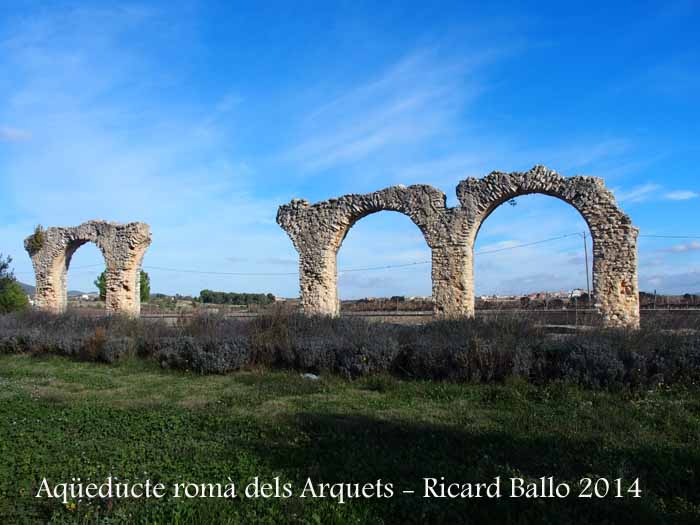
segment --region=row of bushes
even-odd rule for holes
[[[133,355],[156,360],[164,368],[190,370],[200,373],[225,373],[251,367],[288,368],[314,372],[333,372],[349,378],[387,372],[408,378],[480,382],[500,382],[509,377],[520,377],[537,384],[560,380],[594,388],[626,385],[635,388],[661,383],[700,384],[700,337],[697,332],[667,332],[648,327],[640,331],[599,330],[568,336],[549,336],[527,319],[467,320],[437,321],[420,326],[405,326],[372,323],[359,319],[272,315],[244,321],[206,315],[172,327],[160,322],[124,319],[119,317],[89,318],[72,315],[52,316],[35,312],[0,317],[0,353],[54,353],[108,363]]]

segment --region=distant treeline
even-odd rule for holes
[[[250,305],[267,305],[275,302],[275,296],[270,293],[266,294],[226,292],[214,291],[206,289],[200,292],[199,300],[205,304]]]

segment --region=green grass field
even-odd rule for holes
[[[152,363],[133,358],[113,366],[77,362],[63,357],[0,356],[0,523],[622,523],[700,523],[700,391],[694,388],[662,387],[639,393],[595,391],[559,384],[539,388],[520,381],[490,386],[406,381],[388,377],[372,377],[351,382],[330,376],[314,382],[291,372],[243,372],[225,376],[204,376],[161,370]],[[172,490],[161,500],[98,499],[68,502],[34,497],[44,476],[52,484],[71,481],[71,477],[101,481],[110,475],[132,482],[148,479],[170,486],[175,483],[237,483],[238,498],[172,498]],[[423,477],[442,477],[451,482],[490,482],[499,475],[505,488],[510,477],[537,478],[550,475],[572,487],[569,498],[509,498],[507,489],[501,499],[453,499],[423,498]],[[318,483],[392,482],[395,496],[389,498],[353,499],[341,504],[335,498],[298,498],[307,477]],[[638,477],[641,497],[578,498],[580,478],[623,478],[625,487]],[[247,498],[240,492],[255,477],[292,483],[294,495],[289,498]]]

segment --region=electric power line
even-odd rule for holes
[[[151,270],[169,271],[173,272],[198,274],[217,275],[242,276],[275,276],[298,275],[298,272],[227,272],[205,271],[182,269],[168,268],[156,266],[149,266],[151,265],[142,267]]]
[[[150,270],[207,275],[240,276],[293,276],[298,275],[298,272],[233,272],[207,271],[187,269],[172,268],[148,265],[143,267]],[[474,252],[474,255],[485,255],[523,248],[561,240],[569,237],[582,235],[582,232],[574,232],[558,236],[526,243],[489,250],[485,250]],[[431,263],[430,259],[408,263],[355,268],[340,269],[339,273],[357,272],[366,271],[373,271],[418,266]],[[644,234],[639,237],[674,239],[700,239],[700,236],[684,235],[660,235]],[[71,268],[73,270],[92,268],[103,266],[100,262],[95,264],[87,265]],[[33,273],[32,271],[13,272],[19,274],[26,274]]]
[[[370,271],[388,269],[408,267],[422,265],[427,264],[431,262],[430,260],[425,260],[421,261],[417,261],[409,263],[400,264],[394,265],[387,265],[370,267],[358,268],[343,269],[339,270],[339,273],[355,272],[364,271]]]
[[[185,269],[168,268],[155,266],[144,266],[145,269],[197,274],[216,275],[243,276],[281,276],[298,275],[298,272],[226,272],[204,271]],[[497,249],[475,252],[475,255],[482,255],[517,249],[545,243],[563,239],[568,237],[581,235],[580,231],[559,236]],[[355,268],[340,269],[339,273],[381,270],[410,267],[432,263],[430,259],[408,263]]]
[[[95,264],[87,265],[72,267],[70,267],[70,271],[89,268],[100,267],[104,267],[104,263],[97,263]],[[21,271],[17,272],[13,272],[13,273],[20,274],[34,274],[34,271]]]
[[[532,242],[497,249],[475,252],[474,255],[479,255],[495,253],[504,251],[514,249],[537,245],[562,239],[573,236],[583,235],[579,232],[575,232],[559,236]]]

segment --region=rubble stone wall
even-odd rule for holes
[[[151,242],[150,228],[147,224],[136,222],[121,224],[95,220],[87,222],[75,227],[50,227],[43,231],[41,246],[37,248],[31,236],[25,239],[25,247],[31,258],[36,278],[35,305],[40,308],[57,314],[65,311],[67,303],[67,286],[66,277],[72,256],[79,247],[88,242],[92,242],[96,244],[104,256],[106,268],[106,310],[112,312],[135,316],[140,314],[140,272],[142,260],[146,250]]]
[[[638,230],[616,204],[614,197],[601,179],[593,177],[563,177],[554,171],[542,166],[536,166],[529,171],[508,173],[494,172],[481,179],[469,178],[460,182],[456,188],[460,206],[447,209],[444,192],[427,185],[395,186],[367,194],[352,194],[314,204],[297,199],[279,208],[276,221],[287,232],[299,254],[301,301],[303,309],[310,314],[339,315],[339,303],[337,289],[337,253],[350,228],[359,220],[369,214],[385,210],[400,212],[408,216],[419,228],[432,252],[432,293],[435,316],[440,317],[474,316],[473,246],[478,232],[485,219],[501,204],[520,195],[539,193],[559,198],[576,208],[589,225],[593,242],[593,291],[596,304],[607,326],[639,327],[639,310],[637,268],[637,242]]]

